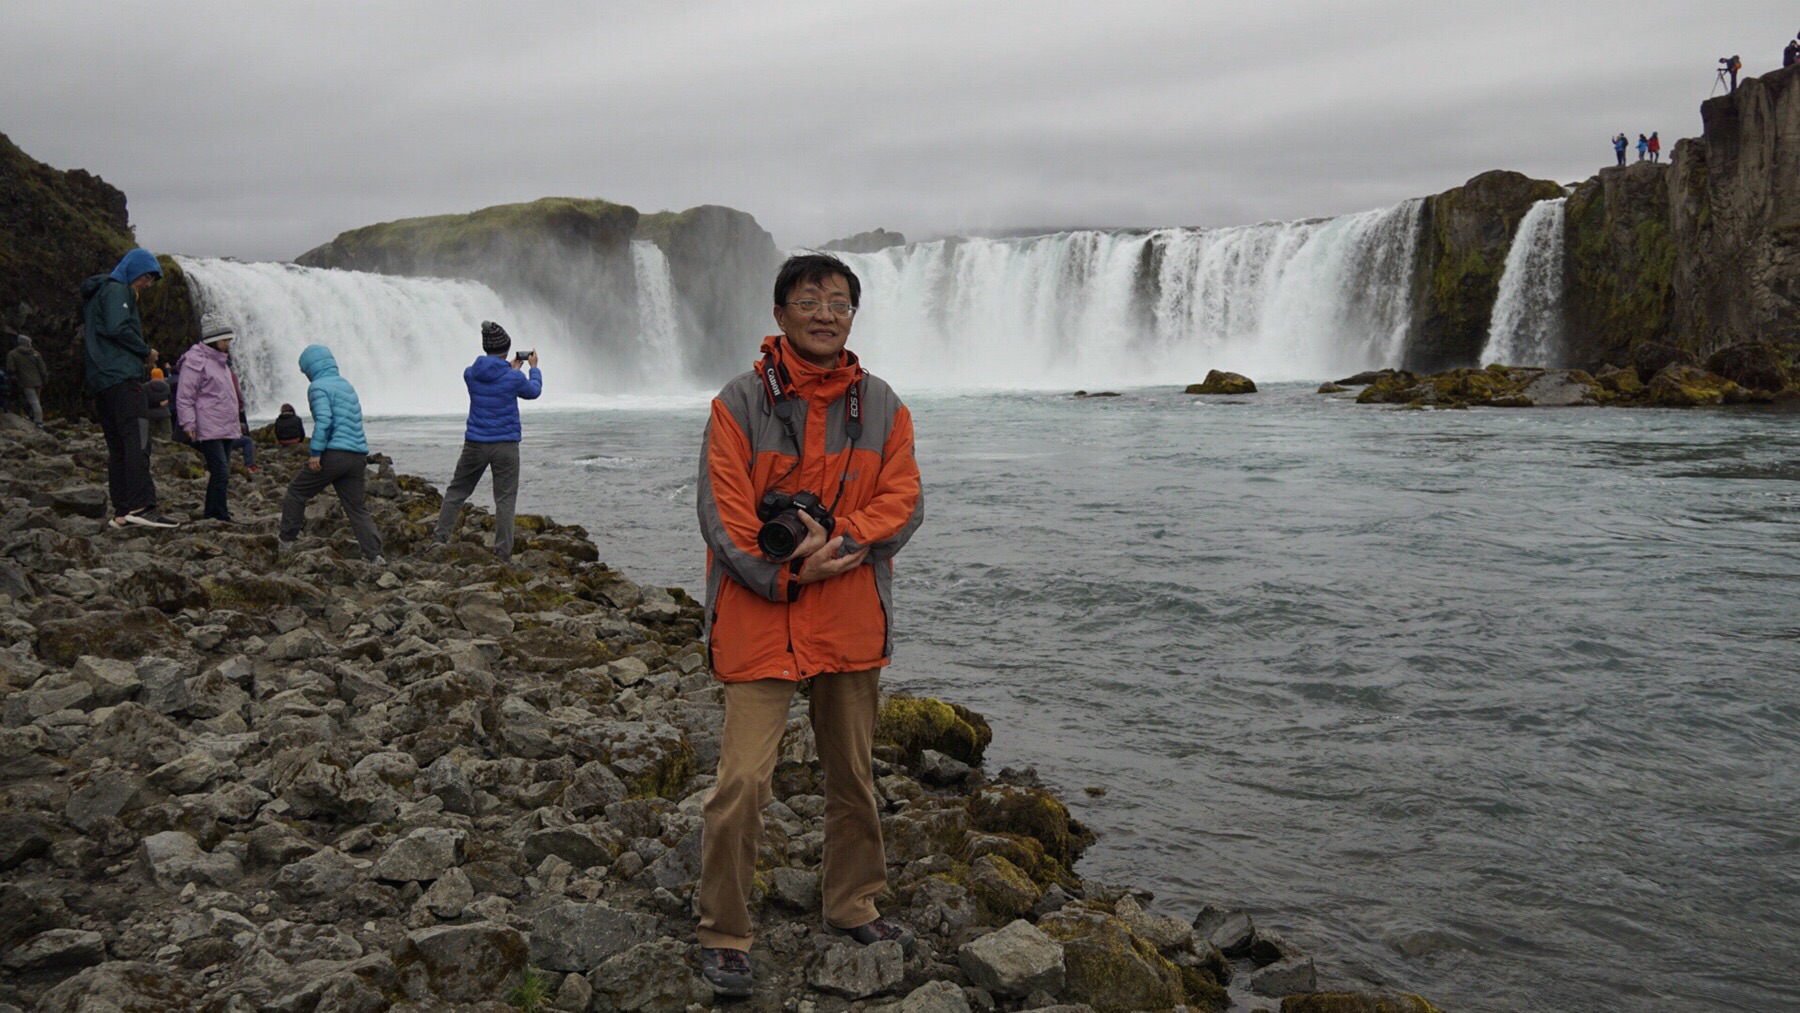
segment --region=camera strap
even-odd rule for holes
[[[785,366],[771,354],[765,356],[759,368],[765,393],[769,399],[774,413],[781,422],[796,450],[796,461],[789,474],[798,469],[804,456],[804,445],[793,420],[793,398],[789,392],[794,384]],[[848,387],[845,394],[845,431],[847,439],[847,449],[853,449],[862,434],[862,383],[860,379]],[[834,515],[847,485],[848,469],[841,472],[838,490],[828,511]]]

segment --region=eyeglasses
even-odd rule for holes
[[[817,315],[821,309],[827,309],[835,316],[851,318],[858,308],[846,302],[822,303],[818,300],[804,299],[787,302],[786,305],[808,315]]]

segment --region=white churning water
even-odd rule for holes
[[[1410,322],[1411,282],[1422,201],[1409,201],[1395,207],[1336,218],[1219,229],[1163,229],[1146,232],[1077,231],[1022,239],[950,239],[846,257],[865,283],[864,308],[858,318],[855,343],[889,378],[913,386],[943,387],[947,374],[963,378],[964,386],[1055,387],[1178,381],[1217,367],[1271,380],[1316,378],[1373,366],[1398,365]]]
[[[1499,362],[1508,365],[1555,367],[1563,365],[1566,351],[1564,315],[1564,228],[1566,197],[1534,203],[1518,226],[1506,259],[1486,343],[1479,359],[1483,364]]]

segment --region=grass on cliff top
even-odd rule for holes
[[[70,201],[71,191],[65,174],[30,157],[4,134],[0,134],[0,178],[5,179],[8,191],[3,205],[34,209],[32,229],[0,228],[0,268],[14,272],[39,258],[43,236],[54,236],[58,246],[116,250],[120,256],[138,244],[129,228],[122,229],[89,207]]]
[[[342,233],[330,243],[301,256],[301,263],[343,264],[361,257],[403,251],[421,259],[447,261],[486,249],[494,240],[536,232],[590,243],[630,235],[637,224],[637,210],[628,206],[592,198],[546,197],[527,203],[496,205],[465,214],[451,214],[405,219],[375,224]]]

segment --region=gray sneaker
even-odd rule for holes
[[[179,526],[179,522],[166,517],[157,512],[152,508],[146,508],[130,512],[117,519],[127,525],[132,525],[163,529],[171,529]]]
[[[292,556],[295,550],[294,541],[278,539],[276,554],[278,559],[286,559]]]
[[[701,954],[701,974],[717,996],[728,998],[742,998],[752,995],[753,978],[748,954],[741,950],[726,948],[703,948]]]
[[[831,934],[844,935],[865,946],[882,941],[893,941],[899,943],[906,957],[913,956],[916,941],[914,934],[902,925],[885,918],[879,918],[862,926],[848,929],[827,925],[827,929]]]

